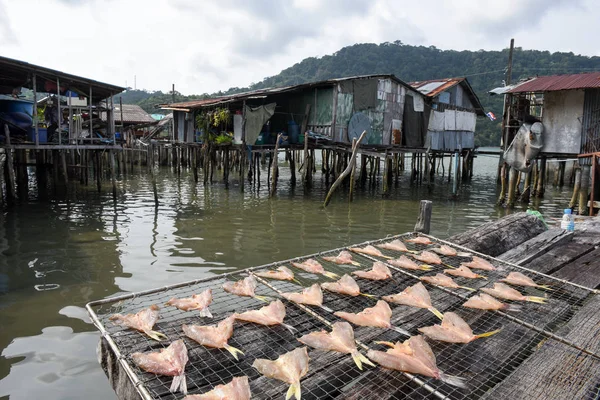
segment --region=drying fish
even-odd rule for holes
[[[150,307],[142,310],[135,314],[129,314],[125,315],[119,314],[112,315],[109,319],[116,324],[137,330],[145,334],[155,340],[159,341],[167,338],[167,336],[159,332],[152,330],[152,328],[159,318],[159,307],[155,305],[151,305]]]
[[[233,333],[233,325],[236,317],[232,314],[231,316],[223,320],[216,325],[211,326],[189,325],[183,325],[182,329],[186,336],[192,339],[202,345],[208,347],[225,349],[231,353],[236,360],[238,360],[238,353],[243,355],[244,353],[240,350],[227,344],[227,342]]]
[[[532,279],[523,274],[519,272],[510,272],[506,278],[500,280],[500,282],[505,282],[513,285],[520,286],[527,286],[532,287],[549,290],[553,290],[549,286],[536,284]]]
[[[481,288],[480,290],[497,298],[509,300],[521,301],[525,301],[539,303],[545,303],[546,299],[542,297],[532,296],[526,296],[522,294],[518,291],[503,283],[495,282],[493,288]]]
[[[351,264],[356,266],[360,266],[360,263],[357,262],[352,260],[352,254],[348,251],[344,250],[339,253],[339,255],[334,257],[330,256],[323,256],[322,258],[326,261],[332,262],[338,264]]]
[[[396,267],[405,269],[410,270],[423,270],[427,271],[432,269],[432,267],[424,264],[420,265],[416,263],[412,260],[405,256],[401,256],[396,259],[389,260],[388,263]]]
[[[477,339],[491,336],[501,331],[497,330],[475,335],[469,325],[459,316],[455,313],[451,312],[447,312],[443,315],[443,319],[441,325],[437,325],[426,327],[418,328],[419,331],[434,340],[452,343],[469,343]]]
[[[481,293],[472,297],[468,301],[463,304],[464,307],[476,309],[489,310],[499,310],[512,311],[517,312],[521,310],[521,307],[517,305],[503,303],[491,296],[485,293]]]
[[[250,388],[247,375],[240,377],[234,377],[230,383],[218,385],[212,390],[204,394],[192,395],[187,396],[182,400],[250,400],[251,396]]]
[[[369,297],[375,297],[371,295],[360,293],[360,288],[354,279],[350,275],[344,274],[338,281],[334,282],[330,282],[322,283],[321,286],[322,288],[335,293],[344,294],[348,295],[353,296],[363,295]]]
[[[212,302],[212,289],[207,289],[201,293],[192,295],[192,297],[178,299],[174,297],[169,300],[165,305],[169,306],[173,306],[181,310],[186,311],[191,311],[196,310],[200,311],[200,316],[205,317],[213,317],[208,308],[208,307]]]
[[[284,266],[280,266],[275,270],[253,272],[253,274],[260,277],[269,279],[294,281],[299,283],[295,278],[293,272],[288,268]]]
[[[392,274],[389,268],[383,263],[379,261],[374,262],[371,270],[365,271],[355,271],[351,274],[360,278],[372,280],[386,280],[392,278]]]
[[[472,291],[475,291],[475,289],[468,287],[458,285],[452,278],[448,276],[441,273],[439,273],[433,276],[423,276],[419,278],[425,282],[430,284],[448,288],[460,288]]]
[[[300,304],[319,306],[322,306],[323,298],[321,288],[319,284],[316,283],[311,286],[307,288],[303,289],[301,293],[294,292],[282,293],[281,295],[288,300]]]
[[[420,281],[418,283],[405,289],[405,290],[398,294],[393,295],[383,296],[383,300],[390,302],[419,308],[427,309],[439,318],[442,319],[442,315],[436,308],[432,306],[431,299],[429,293],[425,287]]]
[[[225,282],[222,287],[226,292],[240,296],[245,297],[251,297],[265,302],[269,300],[269,297],[256,295],[255,290],[257,286],[257,280],[251,275],[241,280],[234,282]]]
[[[391,329],[410,337],[410,333],[400,328],[392,326],[390,320],[392,315],[392,311],[388,304],[385,301],[379,300],[375,306],[370,308],[366,308],[362,311],[358,313],[354,313],[339,311],[335,312],[334,315],[346,320],[359,326],[366,326]]]
[[[496,266],[495,268],[491,263],[484,259],[476,256],[472,256],[472,261],[460,264],[469,268],[474,269],[479,269],[488,271],[492,271],[496,270]]]
[[[429,245],[433,243],[430,239],[426,237],[419,236],[417,237],[412,239],[408,239],[407,242],[424,245]]]
[[[443,263],[439,256],[436,254],[432,252],[428,251],[423,251],[419,254],[416,254],[412,256],[417,260],[422,262],[426,264],[442,265],[446,266],[450,268],[455,268],[450,265]]]
[[[440,247],[432,249],[432,251],[442,255],[448,256],[469,257],[472,255],[470,253],[462,252],[457,252],[456,250],[449,246],[445,245],[441,245]]]
[[[393,240],[393,241],[386,243],[375,245],[378,247],[383,249],[401,252],[416,253],[415,251],[409,250],[403,242],[398,239]]]
[[[289,325],[283,323],[286,313],[284,304],[279,300],[275,300],[268,305],[263,307],[258,310],[252,310],[241,313],[237,313],[233,314],[237,320],[245,321],[267,326],[281,325],[287,328],[290,332],[294,333],[297,330]]]
[[[461,266],[455,269],[444,269],[443,272],[450,275],[466,278],[471,279],[487,279],[485,276],[477,274],[473,272],[467,267],[463,264],[461,264]]]
[[[373,246],[372,245],[368,245],[363,248],[350,248],[348,249],[354,252],[368,255],[391,259],[393,257],[386,256],[379,250]]]
[[[340,276],[334,273],[326,271],[322,265],[316,260],[311,258],[311,259],[306,260],[301,263],[294,262],[290,263],[295,267],[303,270],[310,273],[317,274],[321,274],[331,279],[336,279]]]
[[[350,354],[360,370],[362,370],[362,363],[376,367],[375,365],[357,350],[352,327],[348,322],[335,322],[332,327],[332,331],[329,333],[323,330],[319,332],[312,332],[303,336],[298,339],[301,343],[320,350],[329,350],[343,353]]]
[[[167,348],[162,349],[158,352],[142,353],[137,352],[132,354],[132,360],[137,366],[146,371],[154,374],[174,377],[169,390],[173,393],[179,391],[187,395],[187,386],[185,374],[185,366],[188,361],[188,351],[182,339],[172,342]]]
[[[286,400],[289,400],[293,395],[297,400],[301,400],[301,393],[300,380],[307,374],[309,365],[309,359],[306,346],[278,356],[277,360],[257,359],[253,362],[252,366],[265,376],[269,378],[277,379],[290,384],[289,388],[286,395]]]
[[[447,375],[440,371],[437,366],[435,356],[429,345],[425,341],[421,335],[411,337],[402,343],[398,342],[395,344],[388,342],[375,342],[392,347],[385,352],[374,350],[367,351],[367,356],[372,360],[386,368],[411,373],[418,374],[438,379],[450,385],[465,388],[464,379],[454,376]]]

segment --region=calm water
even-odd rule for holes
[[[192,176],[184,171],[180,178],[165,168],[158,177],[161,205],[156,213],[150,183],[146,174],[137,172],[120,180],[120,197],[115,206],[108,186],[100,196],[93,188],[75,187],[69,198],[56,195],[43,201],[33,198],[27,203],[0,214],[0,398],[21,399],[109,399],[115,396],[97,362],[95,352],[99,336],[88,320],[84,307],[88,301],[131,291],[137,291],[193,279],[412,230],[421,198],[433,200],[432,235],[446,237],[505,215],[507,211],[493,206],[497,193],[495,182],[497,158],[482,156],[475,160],[475,178],[461,186],[459,200],[450,200],[451,183],[438,177],[433,185],[411,187],[404,176],[389,198],[381,198],[380,189],[359,191],[355,201],[349,205],[345,194],[339,193],[326,210],[321,208],[325,188],[319,174],[315,176],[315,188],[307,195],[300,184],[293,190],[288,185],[288,169],[283,167],[276,199],[269,199],[265,182],[259,189],[247,185],[243,194],[236,181],[227,188],[220,182],[207,188],[194,184]],[[566,187],[564,191],[548,186],[545,199],[531,205],[548,217],[559,217],[570,196]],[[266,183],[266,169],[261,176]]]

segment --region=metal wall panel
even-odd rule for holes
[[[566,90],[568,91],[546,92],[544,98],[544,107],[542,121],[544,128],[543,137],[544,145],[542,149],[542,153],[578,154],[581,147],[582,125],[582,119],[584,104],[584,90]]]
[[[583,154],[600,151],[600,89],[585,89],[582,129],[582,140],[580,152]]]

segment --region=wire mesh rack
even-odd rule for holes
[[[311,274],[292,267],[291,262],[315,258],[329,271],[341,276],[357,270],[370,269],[375,261],[387,262],[387,258],[353,253],[353,260],[361,265],[340,265],[324,260],[324,256],[337,255],[343,248],[278,262],[216,277],[90,303],[87,307],[92,318],[143,397],[149,399],[176,399],[184,396],[168,391],[172,378],[146,373],[131,362],[131,353],[154,351],[167,346],[170,342],[183,337],[190,354],[186,372],[189,393],[203,393],[238,376],[247,375],[250,379],[253,398],[281,398],[287,389],[287,384],[260,376],[251,366],[255,358],[272,359],[303,345],[296,339],[304,334],[329,328],[332,323],[341,320],[332,313],[338,311],[359,312],[368,307],[373,307],[381,296],[395,294],[416,283],[425,275],[433,275],[450,267],[457,267],[471,257],[441,257],[444,265],[436,266],[430,271],[403,270],[388,264],[393,276],[390,280],[377,281],[355,278],[362,292],[376,297],[342,295],[323,290],[323,307],[297,305],[282,298],[286,306],[286,323],[298,330],[294,335],[283,326],[266,327],[237,321],[229,344],[242,350],[245,354],[238,363],[226,350],[205,348],[185,337],[181,330],[182,323],[215,324],[232,313],[259,308],[266,304],[256,299],[236,296],[223,291],[221,287],[226,280],[238,280],[259,269],[271,269],[284,265],[294,271],[296,282],[258,278],[257,294],[279,299],[282,292],[297,292],[310,285],[333,280],[324,276]],[[475,280],[453,277],[460,285],[477,289],[489,287],[512,271],[519,271],[534,279],[537,283],[550,286],[552,291],[530,288],[518,288],[525,295],[546,297],[546,304],[519,302],[522,312],[476,310],[462,307],[463,303],[475,293],[464,289],[450,289],[426,284],[433,306],[441,312],[455,311],[470,325],[475,334],[500,329],[500,333],[465,344],[454,344],[428,340],[437,358],[438,368],[446,374],[464,378],[468,383],[466,388],[458,388],[431,378],[370,367],[360,372],[348,355],[309,349],[310,365],[308,375],[301,380],[303,398],[431,398],[467,399],[483,397],[506,379],[542,345],[576,353],[583,364],[597,366],[600,356],[587,341],[564,337],[558,332],[584,304],[597,296],[596,291],[473,252],[428,236],[434,243],[430,245],[420,245],[407,242],[415,234],[406,234],[350,246],[357,247],[400,239],[413,251],[430,250],[442,244],[477,255],[489,261],[496,267],[496,271],[475,271],[489,278]],[[166,334],[170,340],[156,342],[135,331],[112,324],[108,319],[114,313],[134,313],[153,304],[161,305],[160,318],[154,329]],[[414,335],[419,334],[418,328],[439,324],[439,320],[430,310],[391,304],[392,313],[391,324]],[[172,297],[188,297],[209,288],[213,290],[212,319],[162,305]],[[368,349],[385,350],[376,341],[402,341],[409,338],[396,330],[354,326],[356,339],[364,353]],[[382,249],[384,255],[395,258],[405,254]]]

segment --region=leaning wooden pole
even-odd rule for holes
[[[356,167],[356,157],[353,157],[350,161],[351,170],[349,190],[349,202],[353,202],[353,191],[355,183]],[[352,147],[353,149],[357,147],[357,145],[356,138],[353,139]]]
[[[331,187],[325,199],[323,206],[326,207],[329,203],[334,192],[337,188],[342,182],[351,172],[356,162],[356,156],[359,144],[367,133],[366,129],[360,136],[356,143],[353,142],[353,149],[350,162],[346,168],[338,177]]]

